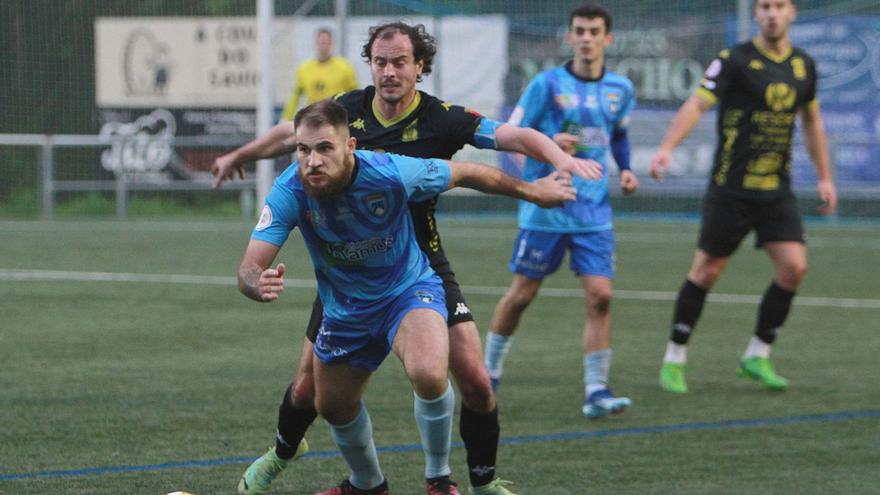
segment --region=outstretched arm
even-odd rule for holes
[[[602,166],[593,160],[575,158],[565,151],[550,138],[535,129],[508,124],[504,124],[496,129],[495,134],[496,142],[500,150],[522,153],[544,163],[552,164],[559,171],[589,179],[599,179],[602,175]]]
[[[219,157],[212,163],[211,172],[215,178],[212,185],[214,189],[219,188],[223,182],[237,174],[240,178],[244,179],[244,164],[260,159],[273,158],[292,151],[295,146],[294,126],[292,122],[282,122],[273,127],[264,135],[226,154]]]
[[[660,181],[668,170],[672,152],[691,132],[706,110],[710,109],[712,104],[695,93],[683,104],[671,122],[667,131],[650,163],[651,176]]]
[[[556,172],[532,182],[523,181],[507,174],[495,168],[477,163],[450,161],[451,179],[448,188],[459,187],[464,187],[492,194],[504,195],[529,201],[546,208],[560,206],[563,202],[576,199],[576,191],[571,186],[571,178],[568,174]]]
[[[261,302],[269,302],[278,298],[283,289],[283,277],[285,270],[285,266],[282,262],[275,268],[270,267],[280,249],[278,246],[264,241],[256,240],[250,240],[238,270],[238,287],[241,293],[254,300]]]
[[[817,186],[819,196],[823,203],[818,210],[823,214],[829,214],[835,212],[837,201],[837,196],[831,170],[827,141],[818,101],[813,101],[801,112],[802,122],[802,131],[804,142],[816,171],[818,181]]]

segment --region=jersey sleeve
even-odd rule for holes
[[[388,154],[397,169],[405,189],[408,199],[415,202],[427,200],[448,189],[451,179],[451,168],[446,160],[413,158],[394,154]]]
[[[275,182],[267,198],[257,224],[252,231],[251,239],[264,241],[280,247],[285,243],[290,233],[297,224],[299,209],[298,201],[291,190],[281,182],[280,176]]]
[[[548,92],[543,78],[540,74],[532,80],[528,85],[516,105],[508,120],[509,124],[521,127],[527,127],[536,129],[541,116],[547,107],[546,101]]]
[[[478,147],[489,147],[492,145],[485,139],[478,138],[478,135],[481,131],[481,122],[484,118],[481,114],[473,110],[465,108],[461,106],[448,103],[443,103],[439,105],[438,116],[438,120],[443,123],[444,135],[454,142],[457,148],[461,148],[468,144]],[[494,131],[491,138],[494,142]]]
[[[695,92],[696,95],[708,103],[714,105],[727,91],[731,83],[733,68],[733,62],[730,56],[730,51],[725,49],[720,52],[718,56],[710,63],[705,72],[704,76]]]
[[[615,130],[626,130],[629,124],[630,116],[636,105],[636,97],[632,85],[629,85],[623,97],[623,101],[621,103],[621,108],[616,116],[614,127]]]
[[[815,63],[813,59],[805,55],[803,57],[805,61],[808,79],[810,83],[809,88],[805,96],[806,106],[808,108],[818,104],[818,77]]]

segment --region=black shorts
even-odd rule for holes
[[[788,196],[769,201],[758,201],[745,199],[710,191],[704,198],[702,223],[698,243],[698,247],[713,257],[726,257],[732,254],[746,235],[754,229],[756,233],[755,247],[760,248],[765,242],[797,242],[804,243],[804,232],[795,196]]]
[[[429,256],[431,266],[442,280],[444,289],[448,314],[447,323],[450,327],[459,323],[474,320],[465,300],[445,253],[441,250]],[[318,295],[316,296],[306,333],[307,338],[314,344],[322,321],[323,306]]]

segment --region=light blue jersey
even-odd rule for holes
[[[413,285],[437,278],[426,257],[418,247],[407,202],[428,199],[446,190],[451,180],[451,171],[446,161],[431,159],[418,159],[392,154],[356,151],[355,177],[352,184],[342,193],[327,199],[316,199],[307,195],[297,174],[298,165],[295,161],[276,180],[252,237],[281,247],[295,226],[300,228],[315,269],[320,297],[324,307],[324,316],[338,322],[365,323],[381,316],[386,305]]]
[[[552,138],[556,133],[567,132],[581,137],[575,157],[593,159],[604,166],[603,177],[597,181],[574,177],[574,186],[577,190],[577,201],[567,203],[561,208],[546,209],[524,201],[519,202],[519,222],[522,229],[562,233],[594,232],[612,228],[611,206],[609,201],[607,156],[609,152],[612,133],[617,129],[626,129],[628,117],[635,105],[633,85],[627,78],[607,71],[597,80],[584,80],[573,74],[570,63],[540,73],[530,82],[509,120],[509,124],[533,128]],[[533,181],[554,171],[552,166],[527,157],[523,179]]]

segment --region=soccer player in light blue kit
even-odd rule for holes
[[[356,140],[349,135],[347,113],[339,103],[327,100],[306,107],[295,116],[296,161],[276,180],[237,273],[240,292],[257,301],[275,301],[283,289],[284,264],[271,265],[293,228],[300,228],[315,269],[319,293],[324,306],[323,319],[314,347],[315,361],[316,409],[330,424],[332,435],[351,470],[351,476],[338,486],[315,495],[388,494],[388,486],[378,464],[369,417],[360,399],[368,378],[391,351],[402,361],[416,396],[415,414],[427,461],[426,478],[444,477],[450,474],[448,459],[455,399],[447,378],[449,341],[447,332],[445,298],[442,283],[417,243],[407,202],[429,198],[452,187],[462,186],[537,202],[548,208],[576,198],[568,176],[553,174],[538,183],[524,182],[480,164],[407,157],[355,150]]]
[[[574,52],[573,60],[562,66],[541,73],[529,84],[510,118],[510,123],[533,128],[550,136],[565,150],[578,157],[591,159],[603,164],[604,174],[600,180],[573,179],[578,193],[577,201],[556,209],[545,209],[521,202],[519,209],[520,230],[509,266],[514,275],[511,286],[494,309],[484,361],[496,388],[502,376],[504,362],[523,311],[535,299],[544,278],[557,270],[567,249],[571,255],[570,267],[581,280],[587,304],[587,319],[583,333],[585,399],[582,411],[590,419],[623,412],[631,403],[627,397],[614,397],[608,384],[612,355],[610,344],[610,308],[614,270],[614,239],[608,188],[608,170],[604,165],[609,147],[620,170],[620,185],[625,194],[637,190],[638,180],[630,169],[630,145],[627,136],[628,116],[636,103],[632,83],[624,77],[604,70],[604,49],[612,43],[610,15],[604,8],[584,4],[571,12],[566,41]],[[551,173],[552,167],[529,158],[525,164],[524,179],[533,180]]]

